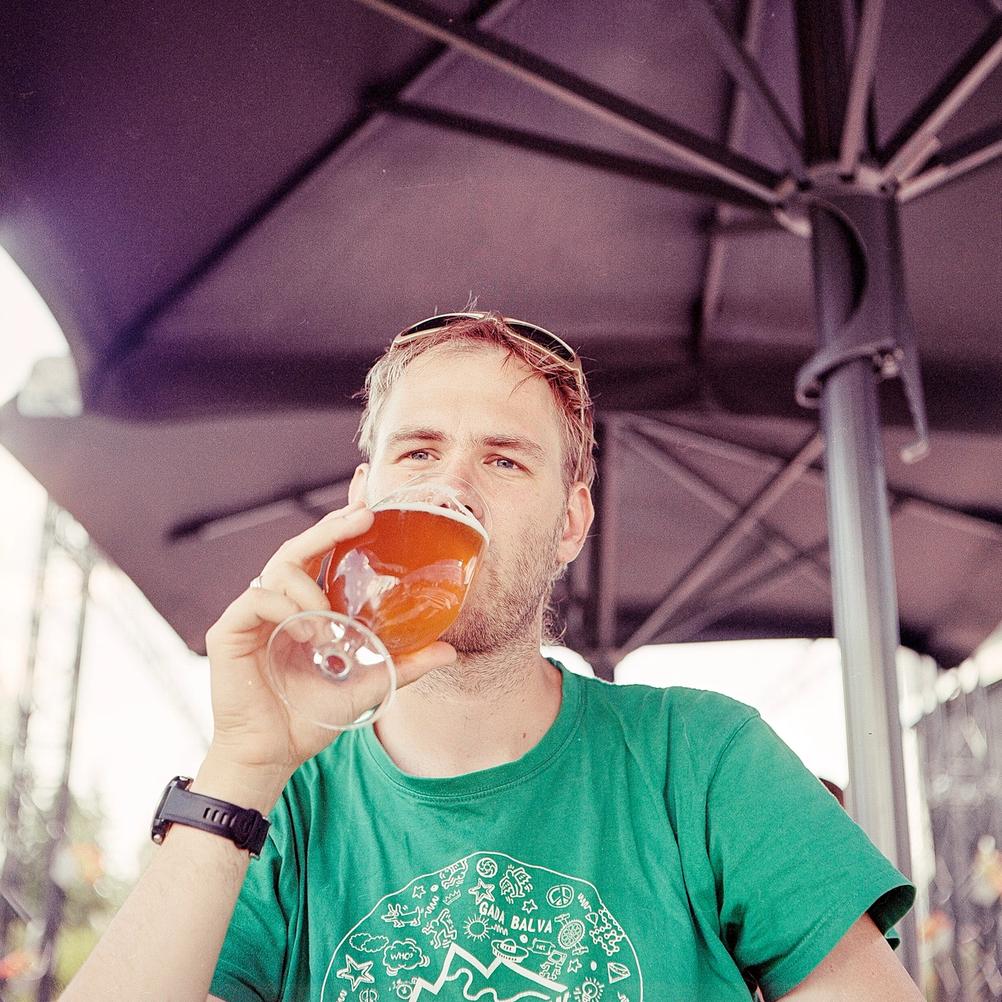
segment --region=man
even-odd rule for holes
[[[171,797],[208,796],[227,803],[222,814],[271,813],[270,831],[250,821],[239,838],[178,823],[157,825],[164,844],[64,999],[138,999],[246,1002],[277,999],[340,1002],[543,999],[552,1002],[655,1002],[748,999],[757,986],[768,1000],[920,1000],[883,936],[910,906],[914,892],[752,710],[712,693],[608,685],[571,675],[539,654],[544,614],[553,582],[584,545],[592,518],[592,411],[579,363],[568,347],[538,327],[485,314],[452,314],[427,321],[400,335],[370,373],[359,442],[367,458],[352,479],[349,505],[285,544],[207,634],[215,728],[211,749],[191,789]],[[264,648],[273,625],[297,611],[328,607],[308,568],[337,542],[365,532],[373,518],[366,506],[412,477],[430,471],[459,475],[479,488],[493,512],[492,544],[459,619],[443,640],[399,661],[402,688],[375,728],[332,735],[289,714],[264,682]]]

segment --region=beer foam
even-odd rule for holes
[[[418,511],[450,518],[475,530],[483,537],[485,544],[489,543],[488,533],[481,523],[470,513],[464,511],[460,512],[429,502],[398,502],[384,505],[379,502],[370,509],[374,512],[385,511]]]

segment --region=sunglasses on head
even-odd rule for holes
[[[568,344],[554,334],[535,324],[513,318],[503,317],[503,321],[517,339],[531,344],[564,363],[568,367],[579,372],[581,368],[577,354]],[[410,342],[437,332],[457,321],[466,319],[483,320],[488,314],[471,312],[439,314],[410,326],[395,337],[391,345],[396,346]]]

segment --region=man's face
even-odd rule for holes
[[[562,447],[558,408],[547,383],[517,360],[492,347],[458,348],[446,345],[431,350],[411,363],[393,388],[379,415],[371,464],[361,466],[352,487],[371,504],[419,473],[455,475],[474,485],[489,506],[493,525],[488,552],[458,621],[444,637],[462,653],[478,654],[496,650],[538,629],[539,610],[560,567],[574,559],[583,544],[591,518],[591,503],[584,485],[574,485],[568,493],[562,483]]]

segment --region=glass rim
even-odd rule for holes
[[[485,546],[490,544],[493,526],[493,518],[488,504],[481,490],[465,478],[452,474],[444,474],[429,471],[417,474],[402,484],[394,488],[367,508],[373,512],[400,509],[406,510],[407,501],[396,497],[411,488],[420,488],[425,485],[445,484],[453,482],[472,492],[476,497],[486,518],[486,522],[467,506],[457,499],[453,499],[462,510],[453,512],[459,521],[468,524],[472,520],[477,531],[483,535]],[[428,502],[430,508],[443,508],[432,502]],[[444,511],[451,510],[445,507]]]

